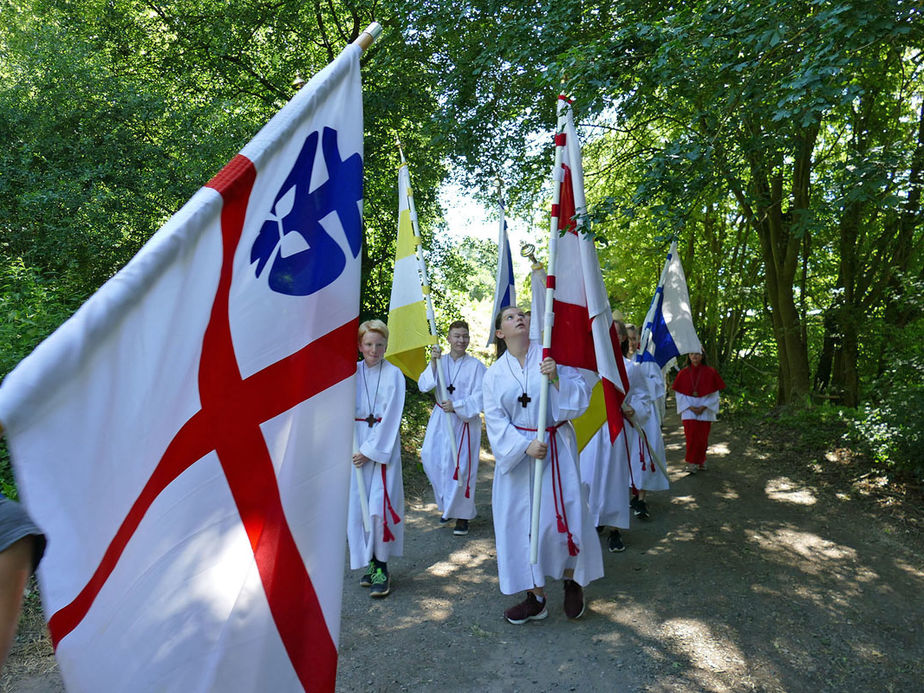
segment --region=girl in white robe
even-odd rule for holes
[[[583,586],[603,575],[602,556],[580,483],[575,435],[569,420],[582,414],[589,404],[590,388],[576,369],[557,366],[552,358],[541,359],[541,347],[529,344],[526,315],[518,308],[506,307],[496,320],[498,347],[507,349],[485,373],[483,387],[486,429],[496,459],[492,499],[500,589],[506,595],[526,590],[526,600],[504,612],[509,622],[519,624],[548,616],[545,600],[545,577],[564,578],[566,615],[573,620],[584,614]],[[543,460],[538,563],[530,564],[530,532],[532,505],[532,485],[536,458]],[[545,376],[550,377],[546,444],[536,438],[541,383]]]
[[[468,521],[476,516],[475,494],[481,439],[482,382],[486,368],[479,360],[465,353],[469,343],[468,325],[463,321],[458,321],[449,326],[450,353],[440,358],[440,347],[434,346],[431,351],[431,361],[418,378],[418,386],[422,393],[437,389],[437,368],[442,370],[447,388],[448,402],[437,402],[429,419],[421,452],[421,460],[434,492],[436,504],[442,515],[442,523],[455,518],[454,534],[461,537],[468,533]],[[454,438],[449,437],[448,428],[453,427]]]
[[[356,473],[351,475],[348,517],[348,535],[351,569],[367,568],[360,581],[361,586],[370,587],[370,597],[385,597],[391,592],[387,563],[389,557],[403,555],[404,499],[401,459],[400,427],[405,397],[405,378],[398,368],[384,360],[388,336],[387,326],[379,320],[369,320],[359,326],[359,347],[364,359],[358,363],[355,406],[353,466],[362,474],[370,518],[370,532],[364,529],[362,507]]]

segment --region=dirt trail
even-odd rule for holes
[[[549,583],[550,618],[516,627],[505,622],[501,612],[515,600],[499,593],[490,509],[492,458],[483,455],[478,491],[479,515],[467,537],[453,537],[451,524],[440,528],[430,493],[419,480],[409,482],[404,558],[392,560],[393,594],[376,602],[358,584],[358,574],[345,569],[338,691],[843,691],[847,690],[914,691],[924,688],[924,566],[921,536],[902,533],[862,501],[799,481],[801,471],[784,472],[742,434],[719,422],[712,430],[708,472],[688,477],[682,467],[682,434],[675,416],[669,418],[666,439],[672,486],[669,491],[648,496],[652,519],[623,532],[628,549],[622,554],[604,553],[606,576],[587,587],[588,611],[578,623],[568,622],[561,613],[561,584]],[[63,691],[46,642],[16,645],[0,682],[0,691]]]
[[[719,422],[712,433],[708,471],[689,477],[682,467],[684,437],[674,415],[665,434],[672,485],[670,491],[649,495],[652,518],[623,533],[628,549],[622,554],[604,554],[606,576],[585,589],[589,609],[579,623],[568,622],[562,613],[560,583],[549,584],[550,618],[516,627],[503,620],[502,611],[516,600],[499,593],[490,510],[491,458],[484,455],[478,490],[478,516],[468,537],[453,537],[450,526],[440,528],[430,494],[408,500],[405,557],[391,562],[394,590],[388,600],[374,601],[357,584],[358,574],[346,570],[338,691],[460,690],[507,691],[835,691],[865,688],[878,691],[912,691],[924,688],[924,580],[920,536],[911,542],[854,501],[843,500],[784,476],[747,440]]]

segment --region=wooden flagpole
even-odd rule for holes
[[[365,482],[361,468],[353,464],[354,474],[356,478],[357,490],[359,496],[364,532],[371,533],[371,519]],[[354,454],[359,452],[359,446],[356,435],[355,421],[354,423],[353,440],[353,448]]]
[[[554,314],[553,310],[554,300],[555,265],[559,232],[559,208],[563,175],[562,170],[563,147],[558,141],[565,128],[565,111],[567,104],[562,98],[558,102],[555,157],[553,176],[552,215],[550,221],[549,250],[548,256],[546,298],[543,331],[543,359],[550,349]],[[538,563],[538,548],[540,507],[542,492],[543,472],[545,460],[536,459],[534,464],[533,495],[530,540],[530,562],[534,565]],[[540,395],[537,428],[537,439],[542,443],[546,442],[546,421],[550,381],[547,375],[543,380]]]
[[[421,237],[413,194],[413,186],[409,184],[408,193],[408,201],[413,233],[416,241],[415,246],[415,256],[417,260],[420,279],[426,304],[426,310],[430,334],[438,339],[429,281],[425,262],[423,256]],[[445,375],[438,360],[436,366],[438,393],[439,401],[444,402],[450,400],[445,380]],[[451,455],[460,455],[461,451],[457,449],[451,412],[444,411],[444,418],[451,446]],[[400,139],[396,137],[402,167],[407,167]],[[458,488],[463,486],[462,475],[460,471],[457,481]],[[408,178],[410,183],[409,169]]]
[[[383,27],[377,22],[372,22],[367,27],[353,42],[353,44],[358,45],[364,51],[370,47],[383,31]]]
[[[361,468],[353,465],[355,479],[360,502],[364,532],[371,533],[371,517],[369,509],[367,491],[363,474]],[[371,22],[352,44],[360,46],[363,51],[367,50],[382,32],[383,28],[378,22]],[[359,445],[356,436],[354,421],[353,442],[353,453],[359,452]]]

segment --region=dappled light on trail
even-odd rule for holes
[[[787,477],[779,477],[768,480],[765,486],[765,491],[768,497],[773,500],[803,505],[814,505],[817,501],[815,492],[793,481]]]
[[[855,549],[826,540],[816,534],[797,530],[790,528],[782,527],[777,529],[750,533],[749,538],[770,554],[783,552],[797,554],[799,560],[798,565],[803,570],[829,570],[839,562],[856,561],[857,553]]]
[[[661,635],[677,649],[690,652],[692,664],[700,668],[723,672],[730,667],[739,666],[745,663],[745,659],[734,642],[712,631],[709,625],[700,621],[681,618],[667,620],[660,628]]]
[[[675,496],[670,499],[671,504],[679,506],[685,506],[689,509],[694,509],[697,507],[696,498],[690,494],[685,496]]]
[[[465,573],[471,572],[473,568],[480,567],[482,563],[490,560],[488,556],[484,554],[477,554],[467,550],[458,550],[451,553],[447,560],[436,562],[427,568],[427,572],[437,577],[445,578],[448,577],[457,577],[465,580]],[[461,572],[461,576],[456,574]]]
[[[478,514],[467,537],[452,536],[452,523],[442,526],[429,489],[408,500],[405,556],[392,562],[393,595],[378,603],[356,584],[358,573],[346,570],[338,691],[385,690],[560,690],[736,693],[742,691],[915,690],[924,678],[920,642],[924,642],[924,566],[911,543],[885,521],[856,507],[856,496],[841,498],[819,486],[803,476],[721,422],[714,427],[706,470],[690,475],[683,461],[683,435],[678,417],[669,415],[664,425],[671,490],[647,494],[651,519],[620,530],[627,550],[610,554],[602,537],[604,577],[585,588],[586,612],[578,623],[563,617],[561,581],[547,579],[548,619],[517,627],[505,622],[502,611],[523,597],[499,593],[490,500],[493,465],[483,454],[477,494]]]

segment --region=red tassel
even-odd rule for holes
[[[388,525],[387,522],[383,522],[383,542],[387,543],[396,540]]]
[[[578,548],[574,542],[569,531],[568,538],[568,548],[570,556],[577,556],[579,552]]]
[[[394,524],[398,524],[401,522],[401,518],[391,506],[389,503],[389,510]]]
[[[558,533],[564,533],[568,532],[568,530],[562,519],[561,515],[557,515]]]
[[[458,465],[457,465],[454,471],[454,474],[452,478],[453,480],[457,481],[459,477],[458,476],[458,472],[459,470]]]
[[[470,498],[470,490],[468,486],[466,488],[465,494],[465,498]]]

